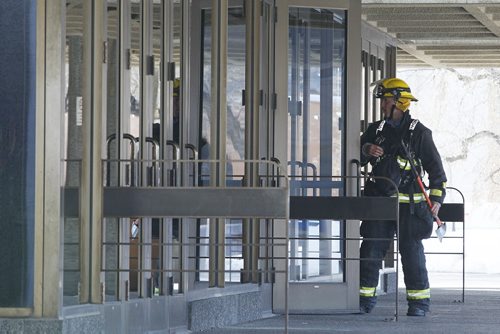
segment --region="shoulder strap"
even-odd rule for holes
[[[412,134],[412,132],[416,127],[419,122],[419,120],[418,119],[414,119],[410,124],[408,129]],[[382,120],[379,125],[376,131],[376,134],[378,134],[378,132],[382,131],[384,127],[386,121],[384,120]]]
[[[385,120],[382,120],[379,125],[376,131],[376,134],[380,133],[379,132],[383,130],[385,124]]]
[[[416,127],[419,122],[419,120],[418,119],[414,119],[410,124],[408,129],[409,133],[409,140],[408,145],[411,146],[413,134]]]
[[[411,123],[409,127],[409,131],[413,131],[416,127],[419,122],[419,120],[418,119],[414,119]]]

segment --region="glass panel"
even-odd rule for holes
[[[130,120],[128,131],[134,137],[139,137],[140,119],[139,120],[141,106],[140,101],[141,82],[140,77],[140,59],[141,25],[141,2],[132,1],[130,4],[130,21],[129,26],[131,39],[130,58],[130,114],[128,117]],[[128,116],[123,114],[122,117],[126,117]],[[130,1],[125,1],[126,3]]]
[[[242,93],[245,88],[245,81],[246,23],[243,14],[242,1],[234,1],[228,11],[228,32],[227,83],[227,138],[226,147],[228,160],[242,160],[245,156],[245,108],[242,102]],[[201,159],[209,159],[211,104],[211,15],[211,9],[203,9],[202,14],[202,38],[203,42],[201,84],[202,84],[201,111],[200,155]],[[228,271],[225,276],[225,280],[231,282],[240,282],[240,271],[243,267],[242,252],[242,220],[236,219],[226,220],[226,254],[225,269]],[[243,164],[236,164],[233,171],[233,164],[227,164],[227,184],[233,186],[242,186],[242,177],[244,173]],[[199,226],[199,232],[204,241],[208,242],[209,221],[202,221]],[[199,262],[199,270],[208,270],[208,259],[201,258]],[[208,280],[208,273],[199,273],[200,280]],[[205,252],[208,257],[208,247],[200,247],[201,257]],[[202,175],[207,173],[202,170]]]
[[[153,3],[152,42],[154,61],[154,68],[152,100],[152,113],[151,117],[146,119],[152,119],[154,123],[160,123],[162,85],[160,81],[161,77],[161,73],[160,62],[162,55],[161,51],[162,47],[162,18],[163,14],[161,1],[155,0]],[[161,279],[160,270],[163,269],[160,244],[164,242],[161,231],[165,228],[163,219],[157,218],[151,220],[151,233],[152,243],[151,247],[152,291],[152,295],[160,295]],[[163,144],[158,136],[155,136],[155,126],[151,125],[150,140],[148,148],[151,149],[151,158],[155,160],[160,159],[160,154]],[[155,164],[152,168],[151,184],[153,187],[160,186],[160,172]]]
[[[72,189],[78,191],[81,185],[81,163],[83,151],[82,119],[83,103],[82,99],[83,91],[83,60],[82,56],[83,52],[82,26],[83,18],[83,4],[82,0],[73,1],[66,11],[66,55],[65,59],[66,79],[66,110],[64,116],[64,128],[65,139],[63,151],[65,162],[63,166],[63,183],[66,189]],[[63,305],[79,304],[80,264],[81,259],[80,246],[81,238],[80,233],[80,216],[64,218],[63,290],[64,296]]]
[[[225,226],[226,243],[225,254],[226,258],[225,263],[225,271],[226,269],[225,278],[225,282],[241,282],[241,274],[240,270],[243,269],[244,265],[243,261],[242,232],[243,221],[240,219],[227,219]]]
[[[291,177],[291,194],[297,196],[343,196],[343,182],[340,177],[343,173],[343,130],[345,87],[346,11],[311,8],[291,8],[289,12],[289,125],[289,173]],[[327,220],[315,221],[309,220],[299,221],[295,220],[289,223],[290,243],[290,277],[291,281],[344,282],[344,262],[338,259],[343,255],[343,242],[338,239],[343,235],[344,222]]]
[[[35,171],[36,97],[36,69],[41,65],[36,63],[37,40],[36,19],[37,3],[33,2],[20,3],[14,0],[2,1],[2,9],[0,29],[2,40],[8,43],[0,58],[1,77],[0,81],[1,95],[0,121],[0,211],[1,215],[0,228],[0,307],[33,307],[34,263]]]
[[[202,282],[209,282],[209,272],[208,274],[209,266],[209,253],[210,249],[208,245],[209,241],[210,219],[199,219],[197,223],[198,225],[197,239],[197,243],[201,245],[197,247],[196,257],[197,265],[197,270],[200,270],[196,274],[196,280]]]
[[[231,160],[240,160],[244,159],[245,109],[242,102],[242,93],[245,88],[245,21],[242,7],[232,7],[228,9],[228,39],[227,78],[227,107],[228,111],[227,128],[227,158]],[[203,28],[203,60],[202,83],[203,94],[202,101],[202,118],[201,137],[210,144],[210,128],[211,102],[210,98],[211,82],[211,9],[206,9],[202,11]]]
[[[128,158],[136,160],[139,156],[137,144],[133,143],[134,138],[139,138],[140,134],[140,124],[141,106],[140,99],[141,91],[140,48],[142,30],[141,7],[141,2],[133,0],[126,0],[123,5],[129,6],[129,16],[130,20],[126,29],[129,29],[130,39],[130,108],[124,111],[121,116],[125,119],[121,130],[132,138],[131,147],[135,147],[135,151],[133,155]],[[129,279],[129,286],[130,298],[137,298],[140,294],[141,274],[138,270],[143,266],[140,256],[141,253],[139,248],[142,220],[138,218],[136,219],[130,219],[129,224],[130,229],[129,238],[126,242],[130,242],[129,251],[129,264],[130,268]],[[131,176],[130,186],[135,186],[139,185],[139,170],[138,165],[134,163],[131,166],[133,177]],[[122,158],[127,159],[127,157]]]
[[[181,247],[180,242],[184,224],[182,224],[182,219],[172,219],[172,236],[173,240],[172,253],[174,258],[172,264],[175,271],[167,275],[173,277],[173,284],[172,288],[174,294],[182,292],[182,276],[180,272],[182,262],[179,260],[182,259],[184,247]],[[172,53],[173,62],[176,64],[175,69],[175,78],[180,78],[181,74],[181,62],[182,46],[181,42],[182,34],[182,2],[178,0],[173,1],[173,23],[172,28],[173,30]],[[173,102],[172,106],[173,110],[172,115],[173,137],[178,142],[181,131],[180,128],[179,115],[181,114],[180,105],[181,93],[182,91],[180,85],[178,88],[174,87]]]

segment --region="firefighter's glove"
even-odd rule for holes
[[[439,211],[441,207],[441,204],[438,202],[432,202],[432,206],[431,211],[433,216],[436,217],[438,216]]]

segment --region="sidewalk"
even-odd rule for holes
[[[465,303],[462,303],[461,281],[450,279],[450,274],[433,273],[430,281],[449,282],[455,282],[457,286],[449,288],[432,287],[432,301],[431,312],[425,317],[406,317],[407,308],[404,288],[399,290],[398,298],[399,304],[399,315],[396,322],[395,316],[395,295],[391,294],[379,297],[379,303],[371,314],[315,315],[290,315],[288,333],[406,333],[438,333],[443,334],[450,333],[500,333],[500,274],[466,274],[466,280]],[[204,332],[212,334],[235,333],[256,333],[260,334],[275,333],[284,333],[284,315],[252,322]],[[462,274],[451,274],[460,278]]]

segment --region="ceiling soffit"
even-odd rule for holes
[[[367,23],[385,32],[396,39],[398,45],[397,58],[398,67],[500,67],[500,2],[486,1],[420,1],[362,0],[362,18]]]

